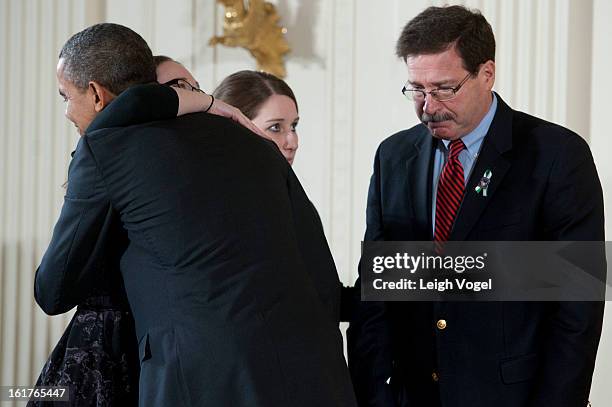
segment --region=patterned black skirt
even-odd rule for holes
[[[137,342],[133,318],[126,308],[118,305],[109,296],[98,296],[89,299],[78,307],[74,316],[43,368],[35,386],[69,386],[70,402],[55,402],[56,406],[94,406],[98,407],[115,406],[137,406],[138,399],[139,364]],[[51,402],[30,401],[27,406],[53,406]]]

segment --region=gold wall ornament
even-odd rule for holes
[[[283,59],[283,55],[289,52],[290,48],[284,36],[287,30],[278,24],[280,19],[274,5],[264,0],[247,0],[247,7],[244,0],[216,0],[225,6],[223,36],[215,36],[210,39],[209,45],[221,44],[230,47],[241,47],[246,49],[255,57],[259,70],[265,71],[281,78],[286,77],[286,72]]]

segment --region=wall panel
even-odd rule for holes
[[[351,258],[352,239],[346,238],[354,235],[351,216],[352,212],[351,200],[352,196],[352,166],[354,139],[353,123],[354,97],[353,92],[355,88],[354,75],[354,43],[355,20],[354,2],[349,0],[334,1],[333,22],[333,43],[330,47],[331,53],[330,58],[332,67],[330,82],[332,86],[331,115],[332,119],[330,128],[331,148],[331,180],[329,184],[331,200],[330,214],[333,221],[329,224],[327,236],[332,250],[337,254],[334,258],[338,269],[345,273],[352,267]]]

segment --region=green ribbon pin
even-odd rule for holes
[[[490,183],[492,175],[492,171],[490,170],[486,170],[483,175],[483,176],[476,187],[475,188],[475,192],[478,194],[482,192],[482,195],[486,198],[487,194],[488,187]]]

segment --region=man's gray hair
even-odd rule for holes
[[[63,74],[66,79],[74,84],[77,88],[86,89],[90,81],[97,82],[116,95],[122,92],[132,85],[156,81],[156,67],[152,53],[145,40],[137,33],[125,26],[109,23],[100,23],[92,26],[72,36],[65,44],[59,54],[59,58],[64,60]]]

